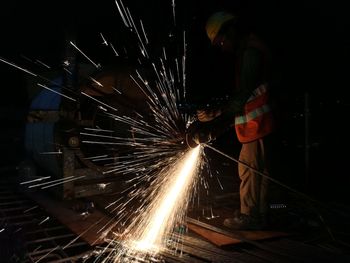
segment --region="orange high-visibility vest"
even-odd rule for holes
[[[235,128],[238,140],[242,143],[247,143],[261,138],[267,135],[273,131],[275,126],[271,108],[268,103],[268,89],[266,84],[262,84],[255,89],[252,94],[247,101],[244,107],[244,113],[235,117]]]

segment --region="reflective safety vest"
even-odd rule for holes
[[[273,116],[271,110],[271,108],[268,104],[268,89],[266,84],[262,84],[255,89],[252,94],[249,98],[244,106],[244,114],[235,116],[235,128],[238,139],[241,143],[247,143],[261,138],[267,135],[273,131],[275,127]]]

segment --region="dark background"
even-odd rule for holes
[[[229,90],[226,85],[225,79],[229,73],[225,67],[225,57],[218,59],[210,46],[204,30],[205,20],[211,12],[224,8],[244,16],[263,36],[272,49],[274,57],[274,81],[279,108],[280,124],[279,138],[281,145],[281,170],[292,186],[311,194],[322,200],[349,203],[347,192],[350,184],[348,167],[349,129],[347,124],[350,104],[347,96],[350,52],[349,19],[344,1],[321,2],[317,1],[187,1],[175,1],[177,24],[173,26],[171,0],[130,1],[125,0],[124,4],[128,6],[133,16],[143,20],[151,42],[150,47],[158,48],[166,42],[177,41],[168,34],[178,35],[185,29],[188,43],[187,66],[189,98],[194,98],[199,94],[212,94],[217,97],[224,96]],[[0,57],[27,66],[35,71],[39,65],[34,63],[30,64],[26,58],[37,59],[49,65],[54,69],[60,67],[67,42],[67,36],[75,36],[76,43],[95,60],[102,63],[111,63],[112,57],[106,56],[101,43],[100,32],[110,39],[116,40],[120,45],[129,45],[129,37],[124,36],[123,25],[114,1],[87,2],[83,1],[3,1],[1,9],[2,13],[0,22],[1,38]],[[1,81],[1,96],[0,115],[2,126],[0,139],[2,156],[1,163],[3,167],[17,165],[24,157],[23,136],[26,114],[31,97],[27,91],[25,74],[3,63],[0,63]],[[305,160],[306,149],[309,149],[310,161]],[[309,122],[309,130],[305,130],[305,116]],[[305,138],[309,139],[309,148],[305,147]],[[304,102],[308,102],[307,109]]]

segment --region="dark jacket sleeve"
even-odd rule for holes
[[[254,48],[247,48],[243,53],[241,57],[240,66],[240,71],[239,78],[240,76],[238,91],[234,95],[232,99],[228,102],[227,106],[223,108],[222,114],[213,120],[202,125],[204,130],[209,130],[212,138],[216,138],[231,128],[234,124],[235,116],[243,111],[245,103],[251,95],[253,90],[257,87],[261,78],[262,66],[262,56],[261,51]]]
[[[262,55],[260,50],[253,48],[247,48],[243,53],[240,58],[239,75],[239,85],[237,88],[237,92],[234,93],[232,98],[229,102],[225,111],[225,115],[226,114],[233,116],[243,111],[244,106],[246,102],[252,93],[253,90],[256,89],[261,78],[262,70]]]
[[[246,102],[251,95],[253,90],[257,87],[261,78],[262,68],[262,56],[261,52],[257,49],[253,48],[248,48],[241,53],[240,59],[239,86],[236,92],[226,106],[222,110],[222,114],[216,118],[211,121],[202,123],[198,122],[196,126],[196,131],[192,133],[199,135],[199,134],[203,134],[202,137],[214,139],[216,138],[231,128],[234,124],[234,119],[237,114],[243,111],[244,106]]]

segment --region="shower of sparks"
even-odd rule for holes
[[[97,152],[84,159],[100,166],[102,175],[111,178],[111,176],[125,176],[125,186],[104,209],[112,216],[96,233],[96,240],[103,239],[110,244],[93,254],[98,258],[103,257],[103,262],[123,262],[123,257],[136,258],[153,257],[159,252],[169,248],[169,241],[172,241],[171,249],[177,251],[183,232],[178,232],[177,226],[184,226],[187,208],[198,193],[197,185],[203,185],[208,192],[208,185],[204,178],[199,176],[205,162],[202,145],[189,150],[184,143],[184,132],[191,119],[186,113],[180,111],[178,106],[186,100],[186,35],[184,31],[180,41],[182,45],[180,57],[172,58],[173,53],[166,47],[162,47],[161,56],[152,60],[147,48],[149,41],[142,20],[134,20],[128,8],[119,0],[114,0],[124,25],[137,36],[140,55],[150,60],[148,64],[154,76],[143,76],[142,71],[136,68],[129,76],[143,94],[147,105],[147,112],[139,112],[131,108],[128,115],[121,114],[117,104],[108,102],[102,97],[95,97],[82,90],[75,99],[39,83],[37,85],[72,101],[79,101],[80,97],[85,96],[93,102],[99,115],[118,125],[109,126],[81,127],[80,136],[82,145],[103,148],[104,152]],[[43,177],[24,182],[30,188],[46,189],[84,178],[89,176],[72,176],[49,181],[50,177]],[[34,76],[47,80],[39,75],[0,58],[1,61]],[[94,62],[70,40],[71,45],[97,68],[101,70],[101,65]],[[104,45],[110,45],[114,55],[120,56],[111,43],[100,33]],[[113,184],[102,182],[96,185],[101,192]],[[104,85],[93,77],[86,77],[100,88]],[[110,96],[124,96],[122,92],[113,87],[114,93]],[[40,261],[57,249],[56,246],[36,262]],[[175,0],[172,0],[173,17],[175,25]],[[79,238],[68,242],[67,248]],[[58,154],[63,152],[47,152],[44,154]],[[124,54],[128,54],[128,50],[123,46]],[[63,63],[69,67],[69,59]],[[120,125],[129,127],[119,129]],[[214,218],[212,209],[210,217]],[[51,82],[56,86],[65,87]],[[40,224],[49,219],[45,218]],[[140,21],[136,26],[135,21]],[[138,63],[142,65],[140,58]],[[141,29],[136,28],[139,24]]]
[[[123,241],[115,239],[110,241],[110,246],[112,247],[117,244],[121,243],[121,248],[117,250],[119,252],[111,256],[114,262],[119,262],[124,257],[134,257],[141,258],[152,255],[156,255],[160,251],[166,249],[167,244],[175,230],[175,226],[184,224],[185,212],[192,196],[193,190],[198,180],[198,170],[200,166],[202,149],[200,145],[194,149],[186,150],[178,156],[171,160],[172,165],[164,168],[156,173],[156,179],[148,186],[148,190],[136,189],[131,199],[143,197],[139,201],[143,203],[135,212],[132,218],[124,231],[120,235]],[[125,211],[129,202],[119,203],[122,197],[106,207],[107,209],[118,203],[118,211]]]
[[[159,247],[162,243],[164,237],[169,227],[169,221],[175,217],[174,212],[177,212],[179,207],[183,206],[188,198],[186,194],[190,193],[189,189],[193,182],[194,178],[200,151],[200,147],[198,145],[195,149],[190,151],[188,155],[184,159],[172,173],[166,176],[168,181],[163,183],[161,191],[153,200],[154,207],[150,213],[150,217],[147,221],[145,230],[142,233],[140,240],[136,241],[136,248],[142,250],[148,250],[154,247]],[[170,227],[174,226],[170,223]]]
[[[119,262],[125,257],[132,258],[142,258],[156,255],[160,251],[167,249],[168,240],[175,241],[173,249],[178,249],[181,233],[176,233],[176,226],[184,225],[185,215],[189,203],[193,200],[198,182],[203,183],[198,175],[202,165],[202,157],[203,151],[201,145],[194,149],[187,149],[183,142],[183,137],[186,126],[190,120],[187,114],[179,111],[178,105],[185,99],[185,84],[186,40],[184,31],[183,36],[183,53],[180,59],[168,57],[166,47],[162,47],[162,57],[149,62],[154,74],[154,78],[144,77],[138,69],[130,77],[146,98],[149,114],[146,122],[145,115],[134,110],[134,117],[119,114],[116,108],[82,92],[82,94],[108,109],[102,113],[107,117],[115,121],[130,126],[129,131],[133,136],[120,136],[117,130],[84,128],[80,133],[83,144],[107,147],[127,147],[131,150],[117,157],[107,154],[93,156],[88,158],[92,161],[104,166],[103,175],[122,175],[132,177],[125,181],[126,187],[119,193],[115,200],[109,203],[105,208],[112,216],[111,220],[99,229],[99,237],[109,241],[109,245],[102,250],[99,257],[104,257],[104,261]],[[115,1],[124,25],[137,36],[140,55],[150,59],[149,54],[146,49],[148,42],[147,35],[142,20],[140,20],[141,30],[137,28],[129,10],[121,1]],[[173,0],[173,11],[176,5]],[[119,92],[115,95],[123,95]]]

